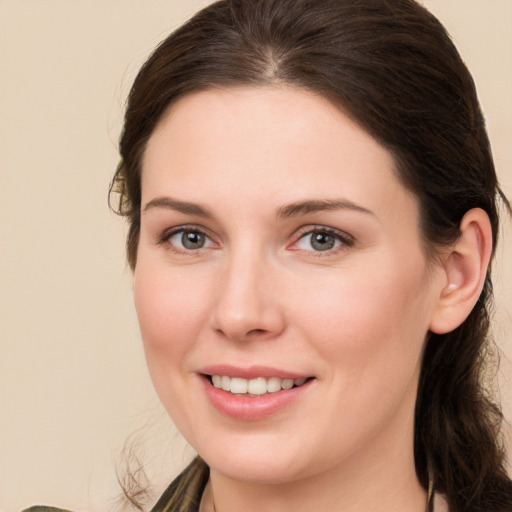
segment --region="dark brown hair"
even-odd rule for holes
[[[488,212],[495,242],[498,231],[497,203],[500,193],[484,123],[472,78],[441,23],[414,0],[220,0],[202,10],[160,44],[141,69],[130,92],[120,144],[121,159],[110,191],[120,193],[118,212],[127,217],[130,226],[127,241],[128,262],[135,268],[140,224],[141,181],[141,161],[147,141],[166,110],[179,98],[207,88],[283,84],[314,91],[338,106],[393,154],[400,180],[418,197],[425,244],[430,255],[435,255],[439,246],[456,241],[462,216],[476,206]],[[415,415],[415,459],[418,478],[426,489],[432,477],[438,491],[445,493],[452,512],[510,512],[512,508],[512,484],[506,473],[504,450],[498,439],[503,415],[482,384],[484,356],[488,351],[492,287],[489,272],[480,299],[466,321],[453,332],[443,335],[430,334],[426,342]],[[205,472],[199,461],[190,469]]]

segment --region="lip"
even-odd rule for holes
[[[242,395],[236,395],[213,386],[210,380],[209,375],[223,375],[248,379],[260,377],[301,378],[302,375],[266,367],[256,366],[244,369],[234,367],[227,365],[215,365],[201,370],[200,378],[206,395],[212,405],[223,415],[234,419],[246,421],[254,421],[264,419],[281,412],[308,393],[311,386],[316,379],[312,378],[307,380],[303,385],[286,390],[250,397]]]
[[[311,377],[311,375],[292,372],[267,366],[256,365],[244,368],[225,364],[218,365],[213,365],[202,368],[197,372],[206,375],[217,375],[250,379],[261,377],[267,378],[276,377],[283,379],[288,378],[294,379]]]

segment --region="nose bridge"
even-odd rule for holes
[[[217,294],[213,317],[213,328],[230,339],[240,340],[256,337],[271,337],[280,333],[284,327],[284,320],[277,295],[271,285],[272,264],[264,250],[258,250],[250,243],[233,248],[226,257],[223,269],[219,277]]]

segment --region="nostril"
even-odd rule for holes
[[[220,303],[215,307],[212,313],[212,321],[211,326],[216,333],[221,336],[234,341],[262,340],[268,337],[275,337],[282,333],[285,327],[284,315],[279,307],[273,305],[263,306],[256,304],[241,304],[242,300],[239,300],[235,306],[227,307],[231,304]]]

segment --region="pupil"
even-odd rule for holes
[[[201,233],[195,232],[184,232],[182,239],[183,246],[188,249],[194,249],[201,248],[204,244],[204,237]]]
[[[312,244],[313,248],[319,251],[325,251],[333,248],[335,241],[333,236],[323,233],[317,233],[313,235],[312,240]]]

